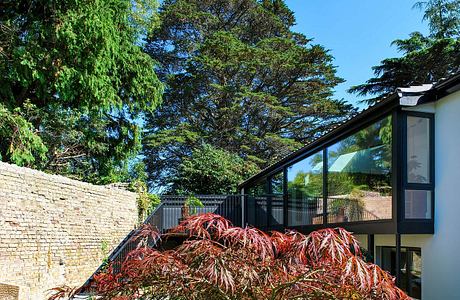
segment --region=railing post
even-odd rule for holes
[[[396,263],[395,261],[396,269],[396,285],[399,287],[401,287],[401,234],[397,233],[395,237],[396,239],[395,243],[396,245]]]
[[[268,192],[266,196],[267,217],[266,223],[267,225],[267,229],[270,229],[272,224],[271,225],[272,213],[272,177],[270,176],[267,180],[267,190]]]
[[[375,263],[374,255],[374,251],[375,243],[374,234],[368,234],[367,238],[368,240],[367,251],[368,249],[369,254],[372,258],[372,263]]]
[[[245,227],[246,225],[247,219],[246,210],[246,206],[245,191],[243,187],[241,190],[241,204],[240,202],[241,208],[241,212],[242,212],[241,216],[242,224],[241,222],[242,227]]]
[[[328,175],[328,156],[327,149],[326,147],[323,151],[323,224],[327,224],[328,222],[328,213],[327,209],[328,201],[328,181],[327,183]]]
[[[165,227],[164,220],[164,205],[160,204],[161,206],[160,210],[162,211],[159,212],[160,216],[160,223],[159,221],[161,228],[158,228],[158,229],[162,234],[163,232]]]
[[[287,228],[288,226],[288,217],[289,219],[288,212],[288,200],[289,202],[288,195],[288,177],[287,170],[286,166],[283,170],[283,224],[284,228]]]

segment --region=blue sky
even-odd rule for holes
[[[314,42],[322,45],[330,50],[335,59],[334,63],[337,67],[338,75],[347,81],[336,88],[336,97],[344,99],[356,105],[359,98],[346,92],[349,87],[364,82],[372,76],[371,67],[378,64],[384,58],[400,56],[396,49],[390,45],[393,40],[407,37],[412,31],[428,32],[427,24],[422,21],[423,12],[412,7],[416,0],[286,0],[287,5],[294,11],[298,24],[294,27],[295,31],[303,33],[310,38],[314,38]]]

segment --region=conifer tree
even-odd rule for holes
[[[150,56],[142,52],[141,41],[158,23],[156,12],[157,4],[155,0],[32,0],[6,0],[0,6],[0,154],[1,160],[37,168],[94,182],[103,183],[121,180],[131,158],[137,155],[140,149],[140,133],[139,120],[146,111],[151,111],[161,102],[162,86],[154,71],[155,62]]]
[[[195,148],[208,144],[239,156],[262,167],[276,160],[332,127],[353,111],[350,105],[333,98],[333,88],[343,80],[337,77],[332,57],[326,49],[305,36],[292,30],[295,20],[293,13],[282,0],[165,0],[160,8],[161,26],[153,32],[146,46],[147,52],[162,65],[158,71],[166,86],[163,105],[149,117],[147,124],[148,133],[144,141],[144,152],[152,184],[163,183],[176,176],[183,159],[190,156]]]
[[[402,53],[401,57],[384,59],[378,66],[373,67],[375,77],[369,79],[366,83],[352,87],[349,92],[364,96],[374,96],[364,101],[369,104],[377,102],[382,95],[393,92],[399,87],[436,82],[460,70],[460,0],[431,0],[422,2],[417,2],[413,7],[425,10],[423,19],[427,21],[430,29],[430,34],[426,36],[419,32],[414,32],[406,39],[395,40],[392,44]]]

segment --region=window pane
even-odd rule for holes
[[[408,116],[407,121],[407,175],[409,183],[430,183],[430,149],[429,145],[430,137],[430,120],[427,118]]]
[[[283,224],[283,190],[284,178],[283,171],[271,177],[273,178],[271,180],[272,191],[270,197],[272,205],[272,211],[270,225],[279,225]]]
[[[288,226],[296,226],[314,224],[322,224],[323,214],[323,202],[322,198],[323,184],[323,156],[321,151],[295,164],[288,168]]]
[[[262,181],[248,188],[247,192],[246,193],[247,195],[256,196],[264,195],[267,193],[266,188],[266,181]]]
[[[392,141],[392,128],[391,115],[328,148],[328,222],[333,223],[392,219],[391,155]]]
[[[419,190],[405,190],[405,219],[431,219],[431,191]]]

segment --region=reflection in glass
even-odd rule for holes
[[[281,172],[271,177],[271,195],[268,197],[271,202],[272,209],[271,220],[270,218],[271,225],[279,225],[283,224],[283,194],[284,176],[283,172]]]
[[[427,118],[408,116],[407,119],[407,174],[409,183],[430,183],[430,179],[429,174],[430,170],[429,166],[430,158],[429,140],[430,120]]]
[[[391,156],[392,136],[391,115],[383,119],[328,148],[328,223],[335,223],[376,220],[392,218]]]
[[[295,164],[288,168],[288,226],[297,226],[313,224],[322,224],[323,214],[323,202],[322,198],[323,186],[323,156],[321,151]]]
[[[431,219],[431,191],[421,190],[405,190],[405,219]]]

